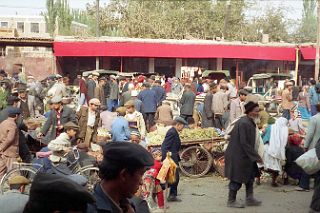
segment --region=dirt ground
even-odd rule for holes
[[[185,177],[181,177],[179,188],[179,195],[182,200],[180,203],[168,203],[169,209],[164,212],[171,213],[186,213],[190,212],[195,213],[232,212],[241,212],[280,213],[289,212],[300,213],[305,213],[309,211],[309,206],[313,192],[313,189],[309,192],[299,192],[294,190],[295,186],[292,185],[286,186],[281,185],[277,188],[272,188],[268,182],[267,184],[268,179],[264,180],[260,186],[255,185],[254,191],[257,198],[263,201],[262,206],[258,207],[248,207],[244,209],[237,209],[227,208],[226,204],[228,189],[228,181],[221,178],[221,177],[211,174],[203,178],[193,179]],[[238,197],[241,201],[245,201],[245,191],[243,186],[238,195]]]

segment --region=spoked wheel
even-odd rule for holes
[[[181,161],[179,164],[179,166],[183,174],[190,177],[194,178],[201,177],[207,174],[210,169],[212,165],[212,157],[210,153],[205,149],[199,146],[192,146],[182,151],[181,156],[180,154]]]
[[[88,181],[87,184],[88,191],[92,192],[96,183],[100,181],[99,174],[99,168],[97,167],[91,166],[87,166],[80,169],[79,174],[87,178]]]
[[[37,170],[31,167],[18,167],[20,168],[15,168],[6,173],[1,180],[0,185],[0,190],[2,194],[7,191],[10,190],[9,185],[9,181],[12,177],[17,176],[23,176],[30,180],[31,183],[32,183],[33,180],[37,172]],[[26,186],[25,191],[26,194],[29,194],[31,184],[28,185]]]

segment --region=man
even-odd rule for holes
[[[146,126],[148,131],[154,124],[154,119],[157,107],[157,100],[155,91],[150,89],[150,84],[148,83],[144,83],[142,86],[143,90],[139,93],[138,98],[139,99],[142,101],[143,107],[143,114]]]
[[[48,91],[48,95],[47,96],[54,98],[54,97],[57,98],[59,97],[62,98],[66,96],[66,87],[64,83],[63,82],[63,76],[62,76],[58,74],[56,75],[57,81]]]
[[[73,85],[75,86],[79,86],[79,82],[81,78],[82,80],[82,75],[81,74],[77,74],[77,78],[75,80],[74,78]]]
[[[52,140],[56,138],[59,134],[63,132],[63,125],[68,122],[70,121],[74,123],[77,123],[74,110],[66,106],[63,106],[61,102],[63,100],[59,97],[56,97],[51,99],[52,106],[53,108],[51,111],[50,115],[43,126],[38,136],[40,138],[44,136],[45,136],[42,140],[43,143],[47,144]]]
[[[101,127],[106,129],[110,132],[111,131],[111,127],[113,120],[117,117],[117,113],[116,112],[112,112],[108,111],[106,106],[102,106],[101,109],[100,117],[101,123]]]
[[[157,103],[158,107],[162,102],[163,101],[166,99],[166,93],[164,89],[161,85],[161,81],[160,80],[156,80],[153,85],[152,90],[154,90],[156,94]]]
[[[88,76],[89,81],[88,79],[87,83],[88,95],[89,100],[92,100],[90,99],[94,98],[94,96],[95,88],[98,84],[97,80],[99,76],[99,73],[97,72],[93,72],[92,74]]]
[[[13,164],[15,161],[16,163],[19,156],[19,149],[18,151],[19,143],[19,133],[18,128],[16,122],[18,118],[22,111],[18,108],[12,108],[8,110],[8,118],[0,124],[0,179],[2,178],[5,173],[9,170],[13,168]]]
[[[240,90],[239,91],[239,97],[235,99],[231,100],[230,107],[230,123],[231,123],[242,115],[244,114],[245,110],[244,111],[244,106],[248,93],[246,90],[242,89]]]
[[[173,121],[173,113],[170,104],[171,103],[167,101],[163,101],[161,106],[158,107],[155,116],[156,122],[162,124],[166,126],[172,125]]]
[[[86,213],[88,204],[94,203],[94,199],[92,195],[83,187],[72,180],[68,179],[67,177],[55,174],[39,173],[35,176],[30,191],[30,196],[28,201],[23,212],[26,213],[33,213],[37,212],[46,213],[53,213],[62,212],[69,213],[73,212],[82,213]]]
[[[248,86],[246,86],[245,88],[244,86],[244,91],[245,89],[248,93],[246,99],[246,103],[251,102],[249,101],[256,103],[258,103],[261,99],[259,96],[259,95],[251,93],[253,92],[253,88]]]
[[[217,85],[214,83],[212,83],[209,85],[210,89],[207,93],[204,100],[204,107],[202,115],[202,125],[201,123],[202,128],[214,127],[214,115],[211,106],[212,106],[213,94],[215,94],[217,91]]]
[[[147,146],[146,142],[141,140],[141,134],[137,131],[131,131],[130,136],[130,142],[141,145],[142,147],[147,148]]]
[[[25,205],[30,197],[28,195],[24,194],[25,188],[26,186],[30,184],[30,182],[26,177],[17,175],[9,179],[9,184],[10,190],[4,193],[4,194],[0,196],[0,200],[1,212],[4,213],[14,213],[23,212]]]
[[[169,129],[161,146],[162,155],[162,159],[163,161],[166,157],[168,152],[171,152],[172,154],[171,156],[173,161],[178,165],[179,165],[180,158],[179,153],[181,145],[181,141],[180,139],[179,132],[183,131],[184,126],[188,124],[184,119],[180,117],[176,117],[172,128]],[[170,185],[170,191],[168,199],[169,202],[180,202],[181,200],[177,198],[177,190],[179,182],[179,170],[176,170],[176,182]],[[190,89],[191,91],[191,86]]]
[[[309,98],[310,102],[311,110],[311,115],[313,116],[317,114],[317,109],[316,105],[320,102],[320,90],[317,93],[317,88],[319,88],[320,89],[320,85],[318,86],[316,86],[316,81],[314,80],[310,80]]]
[[[135,212],[129,202],[128,198],[132,198],[137,191],[142,183],[142,178],[147,168],[153,166],[154,160],[151,154],[141,146],[133,143],[124,143],[110,142],[105,145],[103,161],[99,165],[99,171],[101,182],[96,184],[93,194],[96,200],[95,205],[89,205],[87,213],[112,213],[129,212],[133,213]]]
[[[320,138],[320,104],[319,102],[316,106],[317,112],[318,112],[316,115],[312,116],[309,122],[306,136],[304,142],[304,147],[307,151],[308,150],[315,148]]]
[[[116,77],[114,75],[110,75],[110,93],[107,101],[108,111],[113,111],[114,108],[117,108],[118,104],[119,92],[118,82],[117,84]]]
[[[191,85],[187,84],[186,86],[185,84],[185,90],[181,98],[180,102],[181,106],[180,111],[180,117],[185,118],[183,119],[188,120],[189,117],[192,117],[193,113],[195,100],[196,96],[194,92],[191,89]]]
[[[287,82],[285,86],[286,87],[284,91],[282,93],[282,102],[283,114],[282,116],[287,119],[290,120],[290,112],[291,110],[294,106],[292,92],[293,84],[291,82]]]
[[[211,108],[214,114],[214,125],[215,127],[220,129],[224,129],[223,114],[227,111],[229,102],[228,101],[228,97],[224,90],[227,89],[223,86],[220,86],[220,89],[213,95],[212,104]]]
[[[143,113],[143,108],[142,110],[143,106],[142,101],[137,98],[138,94],[139,94],[137,90],[132,90],[131,93],[131,101],[132,99],[135,103],[135,109],[139,112]]]
[[[96,99],[100,100],[101,105],[105,105],[105,97],[106,99],[104,92],[105,80],[107,80],[103,77],[102,76],[99,80],[98,84],[95,88],[95,95],[94,95]]]
[[[84,77],[78,80],[79,84],[78,83],[79,87],[79,91],[80,95],[78,105],[79,107],[88,103],[89,99],[88,95],[88,91],[86,83],[84,79]]]
[[[258,172],[257,163],[262,161],[259,155],[255,149],[256,137],[256,125],[254,121],[258,116],[259,112],[259,104],[252,102],[248,102],[245,106],[245,114],[247,115],[242,117],[236,122],[234,127],[230,134],[230,141],[228,145],[227,149],[225,153],[225,176],[230,179],[229,188],[229,195],[227,205],[228,207],[237,208],[244,208],[244,205],[236,201],[236,196],[238,191],[241,187],[243,183],[246,185],[246,206],[257,206],[261,205],[261,202],[256,200],[253,196],[253,188],[254,180]]]
[[[290,83],[293,85],[292,90],[292,100],[295,102],[299,101],[298,100],[298,98],[300,90],[298,86],[297,87],[294,80],[290,80]]]
[[[315,180],[314,191],[310,206],[310,213],[315,213],[320,212],[320,171],[319,171],[313,176],[315,176]],[[320,143],[317,143],[317,144],[315,148],[318,159],[320,159]]]
[[[183,87],[178,78],[174,77],[173,79],[172,77],[173,82],[171,86],[171,92],[176,95],[178,96],[182,93],[183,89]]]
[[[99,100],[95,98],[94,98],[89,101],[89,105],[88,107],[84,106],[82,106],[78,112],[76,114],[76,118],[78,122],[79,127],[78,144],[81,143],[81,148],[88,149],[92,148],[91,147],[91,142],[96,142],[97,129],[100,122],[100,117],[99,108],[101,104]]]
[[[18,107],[20,108],[22,113],[21,113],[23,118],[25,119],[36,116],[35,115],[35,107],[36,109],[34,97],[33,98],[31,97],[33,100],[29,100],[30,95],[27,95],[27,93],[25,89],[19,89],[18,92],[18,96],[20,100],[19,105]]]
[[[132,96],[132,92],[134,88],[134,84],[132,83],[129,83],[125,84],[129,86],[127,86],[128,88],[129,89],[121,94],[120,102],[120,106],[124,106],[125,104],[126,103],[131,100]]]

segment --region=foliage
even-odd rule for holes
[[[298,32],[295,36],[296,37],[296,41],[301,42],[316,42],[317,28],[316,6],[317,4],[316,0],[303,0],[303,14],[302,18]]]

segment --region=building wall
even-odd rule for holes
[[[6,46],[5,54],[0,57],[0,68],[11,74],[18,72],[21,68],[25,71],[27,75],[32,75],[36,78],[40,80],[46,77],[50,74],[55,72],[55,61],[53,53],[51,48],[43,47],[22,47]]]

